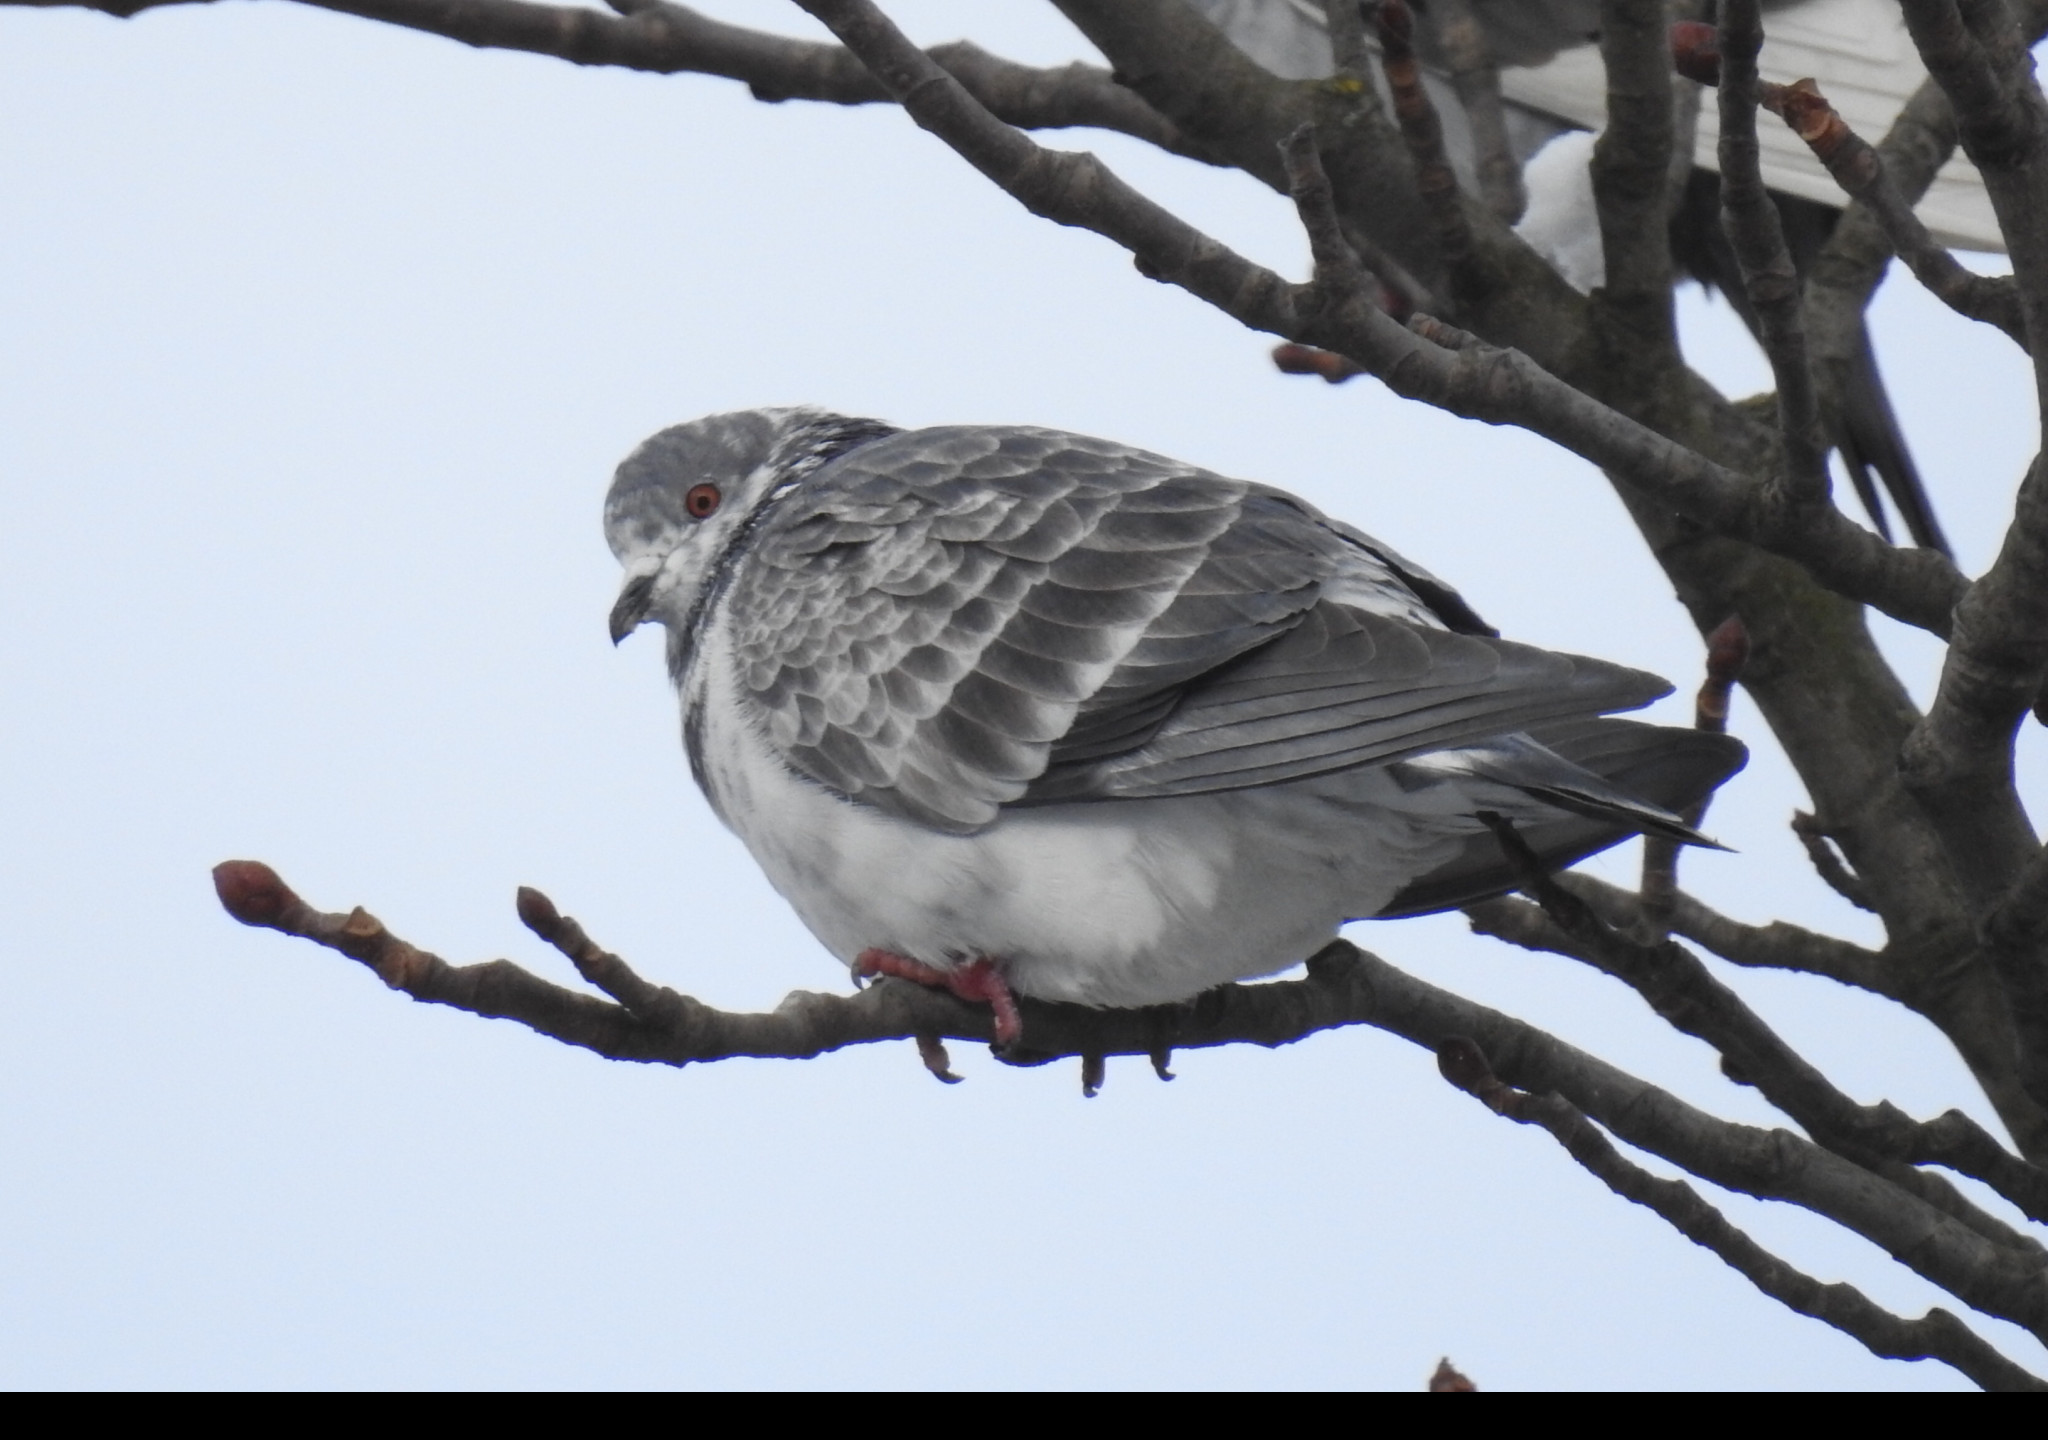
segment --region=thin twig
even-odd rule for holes
[[[1506,1118],[1546,1130],[1584,1167],[1618,1195],[1646,1207],[1691,1240],[1719,1257],[1763,1292],[1799,1314],[1822,1320],[1854,1337],[1877,1356],[1900,1359],[1936,1359],[1950,1365],[1989,1391],[2048,1391],[2048,1384],[1999,1353],[1952,1313],[1937,1306],[1915,1321],[1886,1311],[1847,1283],[1823,1284],[1762,1248],[1683,1181],[1658,1178],[1625,1158],[1601,1130],[1578,1109],[1556,1093],[1535,1094],[1506,1084],[1494,1074],[1483,1050],[1472,1040],[1456,1036],[1438,1049],[1439,1069],[1447,1080]]]
[[[1481,199],[1497,217],[1510,226],[1521,218],[1528,202],[1520,167],[1509,142],[1499,72],[1485,34],[1468,0],[1431,0],[1429,15],[1470,128],[1474,149],[1474,165]],[[1327,0],[1332,7],[1348,4],[1350,0]]]
[[[1750,651],[1749,635],[1739,616],[1730,616],[1706,636],[1706,676],[1696,696],[1694,728],[1704,733],[1726,733],[1731,694]],[[1643,844],[1642,878],[1640,884],[1641,938],[1651,944],[1666,937],[1677,891],[1678,842],[1662,835],[1645,834]],[[1689,827],[1699,829],[1713,796],[1704,796],[1681,817]]]
[[[843,48],[731,25],[663,0],[619,4],[619,16],[576,5],[551,5],[522,0],[293,0],[301,4],[454,39],[467,45],[548,55],[579,65],[619,67],[654,73],[698,73],[741,81],[762,101],[806,100],[847,105],[891,102],[892,97],[864,66]],[[1076,64],[1041,70],[997,57],[964,40],[934,47],[930,54],[990,109],[1010,123],[1032,129],[1085,126],[1121,132],[1187,158],[1214,164],[1216,159],[1099,66]],[[125,19],[147,10],[200,0],[0,0],[0,4],[90,9]]]
[[[2010,276],[1981,276],[1966,269],[1933,237],[1889,177],[1878,152],[1854,132],[1810,80],[1781,88],[1774,109],[1822,162],[1845,192],[1866,205],[1879,222],[1895,251],[1929,292],[1962,316],[1998,327],[2025,350],[2029,345],[2017,287]]]
[[[1852,871],[1834,847],[1831,837],[1814,815],[1804,811],[1795,810],[1791,823],[1792,830],[1801,843],[1819,878],[1850,904],[1869,913],[1878,913],[1865,882]]]
[[[1465,291],[1474,251],[1474,239],[1453,169],[1444,150],[1441,121],[1422,82],[1420,65],[1413,46],[1413,16],[1405,0],[1381,0],[1377,14],[1382,67],[1399,127],[1416,171],[1416,186],[1432,218],[1454,294]]]
[[[1787,85],[1758,81],[1759,104],[1784,120],[1828,170],[1838,184],[1877,221],[1891,247],[1930,292],[1964,317],[1997,326],[2025,350],[2028,344],[2017,288],[2010,276],[1980,276],[1966,269],[1933,237],[1914,212],[1913,203],[1894,180],[1879,151],[1858,136],[1809,78]],[[1714,27],[1690,23],[1673,26],[1673,53],[1680,73],[1707,86],[1719,84],[1720,60]]]
[[[1777,208],[1763,185],[1755,124],[1758,101],[1757,59],[1763,39],[1759,0],[1722,0],[1718,37],[1721,191],[1724,227],[1740,265],[1744,286],[1759,323],[1759,338],[1774,373],[1785,469],[1769,486],[1777,503],[1789,512],[1812,511],[1828,504],[1829,480],[1801,310],[1802,286],[1785,241]]]

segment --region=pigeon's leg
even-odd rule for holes
[[[931,966],[885,950],[870,948],[859,953],[853,966],[856,976],[885,976],[903,979],[936,988],[943,988],[964,1001],[987,1003],[994,1013],[996,1046],[1000,1049],[1013,1045],[1021,1033],[1021,1019],[1013,994],[997,970],[994,961],[985,957],[951,968]]]

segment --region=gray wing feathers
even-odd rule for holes
[[[1294,780],[1362,764],[1377,764],[1519,729],[1542,721],[1638,707],[1670,690],[1659,678],[1602,662],[1480,637],[1433,630],[1323,602],[1281,638],[1221,674],[1190,688],[1165,724],[1136,751],[1091,763],[1057,766],[1031,788],[1032,801],[1186,795]]]
[[[772,740],[796,766],[829,786],[948,830],[980,829],[1044,770],[1055,743],[1068,736],[1084,703],[1106,712],[1122,700],[1154,699],[1158,685],[1115,681],[1115,675],[1234,524],[1247,487],[1111,443],[1031,430],[946,429],[878,441],[826,469],[766,524],[732,593],[732,619],[742,682],[757,703]],[[1170,654],[1171,634],[1135,658],[1138,665],[1168,678],[1196,674],[1264,636],[1240,627]],[[1099,737],[1132,729],[1132,716],[1120,713],[1090,732]]]
[[[1469,615],[1447,586],[1436,609],[1417,594],[1393,553],[1287,496],[1120,445],[1052,431],[960,427],[900,434],[862,446],[817,472],[766,517],[726,599],[738,676],[773,744],[800,770],[836,790],[939,828],[967,833],[992,823],[1002,805],[1231,789],[1392,758],[1545,719],[1635,706],[1665,691],[1652,676],[1442,629],[1442,604]]]

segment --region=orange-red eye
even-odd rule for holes
[[[690,516],[698,520],[706,519],[718,509],[722,498],[721,492],[717,486],[709,483],[700,483],[690,488],[685,495],[685,507]]]

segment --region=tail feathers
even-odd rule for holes
[[[1879,533],[1888,540],[1892,537],[1870,475],[1875,471],[1914,544],[1949,555],[1951,549],[1934,514],[1926,489],[1901,431],[1880,374],[1867,330],[1859,326],[1858,350],[1845,381],[1832,440],[1841,455],[1858,494]]]
[[[1559,763],[1529,775],[1522,760],[1491,775],[1545,803],[1548,812],[1536,820],[1517,819],[1517,831],[1546,869],[1561,869],[1639,833],[1660,834],[1684,843],[1725,849],[1685,824],[1679,815],[1702,801],[1747,761],[1746,747],[1729,736],[1608,719],[1585,719],[1532,727],[1528,734]],[[1451,909],[1516,889],[1517,878],[1490,831],[1467,836],[1456,856],[1405,886],[1374,918],[1396,918]]]
[[[1837,412],[1828,417],[1828,444],[1839,452],[1861,503],[1881,536],[1893,538],[1877,482],[1881,483],[1915,545],[1950,553],[1888,397],[1867,330],[1859,316],[1857,347],[1842,385]],[[1753,334],[1761,334],[1761,322],[1748,298],[1738,262],[1720,220],[1720,177],[1697,167],[1691,171],[1670,223],[1672,256],[1679,269],[1710,290],[1722,292]],[[1789,255],[1802,280],[1829,240],[1841,213],[1838,207],[1781,193],[1774,194]]]
[[[1726,851],[1726,847],[1687,824],[1681,816],[1622,795],[1605,786],[1536,784],[1518,786],[1524,793],[1553,807],[1637,833],[1654,834],[1681,844]]]

